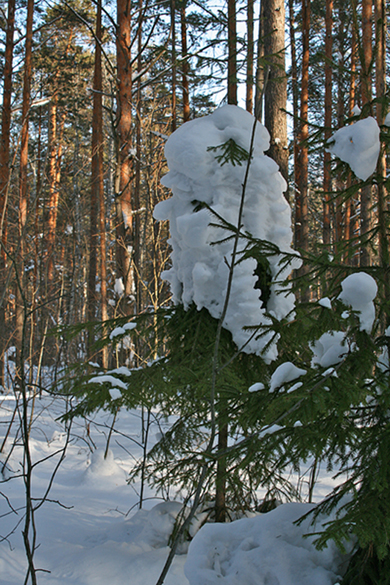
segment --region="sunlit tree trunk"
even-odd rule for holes
[[[388,213],[387,190],[385,185],[386,177],[386,160],[384,148],[382,150],[378,162],[377,170],[379,178],[377,190],[378,204],[379,240],[379,257],[380,265],[385,268],[384,275],[384,298],[388,299],[390,296],[390,277],[388,273],[389,261],[388,232],[388,221],[387,217]],[[386,95],[386,63],[385,59],[386,51],[386,13],[384,0],[375,0],[375,29],[376,37],[375,41],[376,53],[376,94],[379,98]],[[382,104],[377,103],[376,108],[376,116],[378,125],[382,125],[384,121],[384,110]],[[389,311],[387,311],[386,326],[390,325],[390,320]]]
[[[278,163],[281,173],[288,184],[288,149],[286,112],[287,98],[287,77],[285,71],[285,13],[284,0],[262,0],[264,19],[264,54],[266,58],[268,73],[264,96],[264,123],[270,134],[270,147],[267,154]]]
[[[190,120],[189,86],[188,78],[189,70],[188,52],[187,45],[187,29],[186,12],[185,5],[180,7],[181,31],[181,46],[182,68],[182,75],[183,107],[183,121],[184,123]]]
[[[362,29],[361,84],[362,106],[370,103],[371,99],[371,79],[370,70],[372,59],[372,0],[362,0]],[[361,191],[361,212],[360,225],[361,237],[363,242],[361,247],[360,262],[360,266],[369,266],[371,262],[371,256],[369,248],[366,241],[371,228],[371,217],[372,195],[371,186],[366,186]]]
[[[131,53],[131,0],[117,0],[117,33],[116,37],[117,53],[117,118],[116,122],[117,142],[117,170],[115,190],[116,202],[116,250],[117,278],[121,278],[124,286],[124,295],[122,301],[122,311],[126,314],[130,314],[134,306],[134,278],[132,262],[134,249],[133,232],[132,186],[133,180],[132,118],[132,76]]]
[[[92,154],[91,177],[90,212],[89,257],[88,289],[87,294],[87,321],[94,321],[97,316],[97,309],[98,301],[96,292],[98,255],[98,238],[102,236],[101,231],[98,227],[99,205],[101,201],[101,190],[103,190],[103,145],[102,122],[103,118],[102,99],[102,73],[101,50],[102,33],[101,22],[101,0],[98,0],[96,18],[95,49],[93,92],[92,133]],[[91,358],[92,345],[94,340],[91,332],[88,338],[88,349]],[[103,282],[101,282],[101,295]]]
[[[299,190],[297,187],[297,171],[299,163],[299,148],[298,144],[299,132],[299,103],[298,80],[298,73],[296,51],[294,0],[289,0],[289,25],[290,41],[292,85],[293,124],[293,175],[294,179],[293,183],[294,189],[295,214],[294,229],[294,245],[299,248],[299,243],[301,220],[301,204]]]
[[[27,291],[25,287],[24,267],[25,243],[25,230],[27,218],[28,192],[28,181],[27,177],[28,163],[29,121],[30,98],[31,92],[32,60],[32,47],[34,0],[28,0],[27,7],[26,39],[25,44],[23,91],[22,104],[22,120],[21,143],[19,175],[19,198],[18,221],[18,236],[16,266],[17,274],[15,293],[15,337],[16,359],[16,375],[15,380],[17,388],[22,389],[22,375],[24,355],[23,349],[24,337],[24,323],[26,318],[25,311]]]
[[[359,228],[357,218],[355,200],[351,197],[349,197],[345,206],[345,218],[344,222],[345,226],[345,230],[344,234],[345,240],[350,242],[350,249],[352,246],[352,250],[348,251],[348,255],[352,264],[356,264],[358,261],[358,256],[356,253],[356,243],[354,240],[358,233]],[[357,54],[356,27],[352,23],[351,55],[350,62],[350,70],[349,105],[349,116],[353,116],[353,109],[355,105],[356,93],[356,62]],[[347,187],[351,186],[352,178],[352,173],[349,172]],[[340,8],[342,11],[342,6]]]
[[[137,244],[134,250],[134,264],[135,268],[134,275],[134,286],[136,293],[136,312],[140,313],[142,305],[142,291],[141,287],[142,275],[142,266],[141,257],[142,253],[140,243],[140,224],[141,220],[140,215],[141,187],[141,146],[142,138],[141,134],[142,120],[142,102],[141,79],[140,73],[142,70],[142,47],[143,23],[140,16],[137,35],[138,35],[137,72],[138,71],[136,94],[136,107],[137,117],[135,122],[136,128],[136,148],[135,171],[135,183],[133,195],[134,199],[134,206],[135,214],[133,219],[134,235],[134,240]],[[143,1],[139,0],[138,6],[140,15],[142,14]]]
[[[61,172],[62,144],[65,125],[66,114],[65,109],[61,114],[59,124],[57,120],[58,114],[58,75],[56,72],[53,84],[54,90],[51,99],[49,109],[49,167],[48,171],[49,179],[49,193],[47,223],[46,245],[47,255],[47,285],[48,297],[53,293],[52,289],[54,278],[55,254],[55,246],[57,225],[59,194],[59,187]],[[71,29],[65,50],[64,58],[68,54],[75,32]]]
[[[0,329],[3,333],[0,337],[0,386],[4,386],[4,355],[6,348],[6,289],[5,285],[6,281],[6,274],[7,258],[5,253],[7,234],[6,212],[7,208],[7,195],[9,183],[10,145],[11,109],[12,79],[14,40],[15,8],[15,0],[8,0],[8,9],[3,75],[3,97],[1,123],[0,152]]]
[[[172,57],[172,77],[171,82],[172,104],[172,124],[171,122],[172,132],[174,132],[177,126],[176,109],[176,93],[177,77],[176,54],[176,11],[175,0],[171,0],[171,35]]]
[[[302,66],[301,89],[300,118],[299,149],[299,154],[298,163],[296,171],[296,181],[299,192],[300,204],[300,225],[296,226],[298,235],[297,242],[298,247],[305,251],[308,251],[308,150],[306,142],[309,134],[308,129],[308,108],[309,86],[309,41],[310,19],[310,0],[302,0]]]

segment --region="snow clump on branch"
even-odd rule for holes
[[[341,159],[342,161],[347,163],[358,178],[364,181],[375,172],[380,151],[380,130],[375,118],[368,117],[348,126],[343,127],[336,131],[329,141],[333,144],[326,150]]]
[[[174,303],[182,303],[186,309],[193,303],[200,309],[206,308],[214,318],[219,319],[222,313],[227,291],[228,276],[233,247],[233,233],[225,223],[223,229],[214,225],[222,223],[213,212],[233,227],[237,225],[247,161],[218,161],[217,157],[223,151],[219,147],[231,141],[243,152],[249,153],[254,117],[237,106],[228,105],[218,109],[210,115],[186,123],[173,133],[166,143],[165,150],[169,171],[161,182],[173,192],[172,197],[157,204],[153,216],[158,220],[169,220],[171,237],[169,241],[172,247],[172,268],[161,275],[170,283]],[[242,259],[242,253],[247,243],[246,238],[239,238],[239,263],[235,264],[229,303],[223,326],[230,331],[237,346],[247,353],[262,354],[271,337],[272,333],[259,337],[245,327],[268,326],[272,323],[268,313],[279,319],[286,317],[294,308],[295,297],[289,290],[281,292],[282,286],[278,281],[285,279],[291,270],[301,265],[298,258],[280,270],[281,254],[267,256],[271,275],[270,296],[266,303],[261,301],[258,278],[255,274],[258,264],[254,257]],[[291,210],[283,194],[287,186],[274,161],[263,153],[269,149],[269,135],[264,126],[256,122],[253,154],[246,189],[241,231],[250,233],[254,237],[274,244],[283,252],[292,253]],[[266,360],[276,359],[277,351],[274,343],[263,353]]]

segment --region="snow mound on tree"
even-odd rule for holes
[[[194,302],[200,311],[204,306],[216,320],[221,316],[226,295],[229,269],[233,246],[232,239],[225,240],[233,232],[210,225],[219,221],[209,210],[193,202],[204,202],[233,226],[237,226],[239,208],[247,162],[220,164],[215,158],[222,152],[217,147],[232,139],[241,148],[249,151],[254,119],[249,113],[236,106],[228,105],[216,110],[213,114],[184,124],[168,140],[164,149],[170,171],[161,182],[172,190],[173,197],[157,204],[153,216],[158,220],[170,220],[172,255],[172,268],[162,274],[170,282],[174,303],[182,303],[186,309]],[[276,163],[263,153],[269,148],[269,135],[265,127],[256,121],[254,149],[245,196],[242,229],[254,237],[276,244],[282,252],[292,252],[291,210],[283,195],[286,185]],[[295,298],[290,291],[281,292],[281,285],[276,281],[287,277],[290,270],[299,265],[299,260],[280,272],[280,256],[276,255],[268,258],[273,279],[266,309],[262,304],[259,288],[255,288],[258,278],[254,273],[258,262],[253,258],[246,258],[235,266],[229,303],[223,326],[230,331],[237,346],[247,353],[261,354],[270,339],[269,334],[259,337],[244,328],[272,324],[266,310],[278,319],[285,317],[293,310]],[[276,358],[276,346],[268,347],[264,357],[269,360]],[[239,251],[244,249],[246,242],[243,238],[239,243]]]
[[[369,117],[348,126],[338,129],[329,141],[334,142],[327,150],[348,164],[357,177],[364,181],[375,171],[380,150],[380,130],[375,118]]]
[[[314,505],[290,503],[285,504],[266,514],[238,520],[229,524],[206,524],[197,534],[191,543],[185,568],[185,574],[191,585],[326,585],[333,585],[340,576],[338,571],[346,557],[341,554],[334,543],[330,542],[324,550],[318,551],[313,544],[314,537],[303,537],[314,530],[310,525],[310,517],[297,526],[294,522],[312,509]],[[317,525],[314,529],[322,528]]]
[[[360,328],[370,333],[375,319],[375,309],[374,300],[378,292],[378,288],[375,279],[368,274],[364,272],[352,274],[345,278],[341,284],[342,290],[338,298],[358,313],[360,322]]]

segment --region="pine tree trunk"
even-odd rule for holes
[[[51,100],[49,111],[49,194],[46,242],[48,259],[47,264],[47,280],[48,298],[53,294],[53,288],[55,273],[55,246],[57,227],[59,195],[59,188],[61,172],[62,146],[66,115],[65,110],[61,113],[59,125],[57,121],[58,107],[58,94],[56,93]]]
[[[142,280],[141,271],[142,271],[141,262],[140,235],[140,211],[141,189],[141,132],[142,114],[141,110],[142,106],[141,78],[138,74],[136,97],[136,107],[137,117],[135,122],[136,126],[136,149],[135,172],[134,203],[134,208],[135,212],[133,224],[134,228],[134,240],[137,244],[134,251],[134,265],[135,267],[134,276],[136,296],[136,312],[140,314],[142,305],[142,290],[140,284]],[[138,27],[138,43],[137,66],[137,70],[139,74],[142,70],[142,28],[143,23],[140,19]],[[141,15],[142,11],[142,0],[139,0],[138,7]]]
[[[345,9],[344,5],[339,5],[338,10],[338,30],[337,34],[338,38],[338,81],[337,104],[337,111],[338,129],[344,125],[345,113],[345,86],[344,77],[346,68],[345,57]],[[343,241],[345,241],[345,237],[343,237],[344,226],[343,207],[342,197],[338,196],[335,202],[334,225],[334,230],[335,252],[337,255],[341,250]],[[344,183],[340,173],[337,179],[337,189],[341,192],[344,187]]]
[[[370,69],[372,58],[372,0],[362,0],[362,64],[361,83],[362,105],[370,104],[371,99],[371,84]],[[368,235],[371,229],[371,217],[372,195],[371,186],[365,186],[361,191],[361,208],[360,229],[362,241],[360,259],[360,266],[369,266],[371,262],[371,256],[369,247],[367,243]]]
[[[133,167],[132,134],[132,77],[131,54],[131,4],[129,0],[117,0],[117,76],[118,80],[117,91],[117,170],[115,190],[116,194],[116,215],[117,219],[116,236],[116,248],[117,278],[121,278],[124,286],[124,295],[122,301],[122,313],[131,315],[134,305],[134,279],[132,262],[134,246],[133,235],[133,220],[132,197]]]
[[[279,165],[280,172],[288,185],[288,149],[286,112],[287,96],[287,79],[285,71],[285,15],[284,0],[262,0],[264,7],[264,54],[267,60],[268,73],[264,97],[264,117],[265,125],[270,134],[270,147],[267,154]],[[288,192],[285,195],[288,200]]]
[[[387,196],[387,190],[385,185],[386,177],[386,161],[385,152],[383,148],[378,160],[377,173],[381,178],[378,182],[377,192],[378,202],[379,246],[379,262],[383,269],[384,278],[383,291],[383,299],[390,299],[389,253],[388,236],[388,226],[387,213],[388,209]],[[385,5],[383,0],[375,0],[376,64],[376,96],[380,98],[386,95],[386,63],[385,59],[386,51],[386,20]],[[384,113],[382,104],[377,103],[376,108],[376,116],[378,125],[382,125],[384,121]],[[390,323],[390,314],[387,310],[385,326],[388,327]]]
[[[237,105],[237,42],[236,19],[236,0],[228,0],[228,93],[227,95],[229,104]]]
[[[332,51],[333,5],[333,0],[326,0],[326,20],[325,43],[325,110],[324,114],[325,132],[325,139],[326,141],[331,137],[332,121]],[[328,246],[331,244],[331,237],[330,204],[329,204],[331,188],[331,179],[330,166],[331,156],[329,152],[324,152],[324,169],[323,188],[324,192],[323,227],[323,243]]]
[[[299,157],[296,172],[296,181],[299,192],[300,204],[300,224],[298,227],[299,235],[298,240],[300,249],[304,251],[308,251],[308,149],[306,143],[308,136],[308,107],[309,85],[309,41],[310,19],[310,0],[302,0],[302,67],[301,90],[300,119],[299,148]]]
[[[28,0],[24,65],[24,72],[22,106],[22,120],[21,145],[19,175],[19,199],[18,222],[18,240],[16,264],[17,275],[17,279],[15,291],[15,338],[16,360],[15,384],[18,389],[22,389],[22,376],[24,357],[23,347],[24,339],[24,324],[26,317],[25,311],[27,291],[25,287],[24,269],[25,241],[25,230],[27,218],[28,192],[28,183],[27,179],[28,161],[29,121],[29,115],[31,88],[32,64],[32,45],[34,0]]]
[[[4,367],[5,365],[5,352],[7,343],[6,338],[6,289],[5,285],[6,281],[6,273],[7,259],[6,255],[7,225],[6,219],[7,215],[7,198],[9,183],[10,141],[11,111],[12,77],[14,40],[15,8],[15,0],[8,0],[8,7],[6,39],[3,74],[3,93],[2,114],[0,148],[0,261],[0,329],[3,333],[0,337],[0,386],[4,387],[5,379]]]
[[[96,290],[99,237],[101,230],[98,230],[98,207],[101,201],[101,190],[103,187],[103,170],[102,161],[103,147],[102,124],[103,115],[102,102],[102,74],[101,51],[102,32],[101,25],[101,0],[98,0],[96,18],[95,58],[94,67],[93,96],[92,127],[92,153],[91,176],[90,211],[89,257],[88,287],[87,294],[87,321],[94,321],[97,316],[97,308],[98,302]],[[90,358],[92,358],[93,335],[91,331],[88,336],[88,353]]]
[[[171,32],[172,54],[172,78],[171,82],[172,104],[172,120],[171,124],[172,132],[176,130],[177,125],[176,112],[176,79],[177,75],[176,56],[176,15],[175,0],[171,0]]]
[[[180,7],[181,27],[181,45],[182,67],[183,110],[183,121],[184,123],[190,120],[189,86],[188,80],[189,68],[188,56],[187,41],[187,28],[186,13],[185,6]]]
[[[297,186],[297,172],[299,161],[299,149],[298,145],[299,135],[299,103],[298,80],[298,73],[296,51],[295,29],[294,0],[289,0],[289,24],[291,60],[292,88],[293,112],[293,157],[294,163],[293,167],[294,175],[294,194],[295,210],[294,233],[294,244],[298,249],[300,246],[301,207],[300,195]]]
[[[355,200],[350,196],[346,202],[345,211],[345,218],[344,222],[345,230],[344,235],[345,241],[350,242],[349,246],[350,250],[346,254],[346,260],[349,259],[352,265],[356,265],[358,262],[358,256],[356,253],[356,244],[354,239],[358,233],[359,225],[358,227],[357,221]],[[352,25],[351,54],[350,64],[351,78],[350,76],[349,99],[349,116],[353,116],[353,109],[355,105],[356,93],[356,61],[357,53],[356,30],[353,22]],[[349,172],[347,187],[350,187],[352,182],[352,173]],[[341,5],[340,10],[344,9]]]
[[[246,110],[252,114],[253,112],[253,85],[254,63],[254,0],[247,0],[247,53],[246,66],[247,70],[246,81]]]
[[[263,0],[260,0],[259,16],[258,23],[258,42],[256,62],[256,81],[255,104],[255,116],[261,123],[263,120],[263,98],[265,78],[264,77],[264,53],[263,16]]]

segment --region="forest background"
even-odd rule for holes
[[[359,238],[370,238],[377,207],[375,188],[353,189],[354,177],[332,171],[330,156],[323,146],[334,130],[352,120],[373,114],[382,125],[386,95],[386,10],[385,3],[301,2],[234,2],[219,6],[206,2],[176,3],[82,2],[9,2],[2,4],[1,17],[2,44],[1,57],[3,101],[0,152],[1,281],[0,316],[0,379],[4,381],[4,353],[12,347],[16,349],[16,384],[20,384],[21,354],[33,364],[72,362],[93,355],[93,335],[84,331],[72,342],[46,335],[54,327],[129,315],[169,303],[169,292],[158,276],[169,261],[168,227],[154,222],[151,214],[156,203],[169,195],[159,180],[167,171],[163,150],[166,137],[182,123],[205,114],[224,102],[240,104],[263,120],[272,137],[269,155],[276,160],[289,185],[286,195],[293,210],[295,248],[306,254],[325,246],[330,254],[343,254],[351,264],[367,266],[379,256],[372,245],[359,245]],[[107,366],[107,349],[98,357]],[[312,292],[321,283],[311,282]]]
[[[269,0],[212,4],[208,2],[89,2],[82,0],[43,2],[9,0],[1,4],[1,59],[3,99],[0,150],[0,384],[6,390],[9,383],[25,397],[43,392],[47,379],[41,375],[49,366],[53,381],[65,366],[84,363],[106,369],[125,364],[133,369],[144,365],[150,354],[150,339],[138,337],[136,344],[119,344],[115,351],[98,342],[111,319],[123,318],[122,324],[143,313],[150,314],[170,304],[170,292],[159,276],[170,264],[169,225],[153,221],[154,205],[170,196],[159,180],[168,171],[164,155],[165,139],[182,124],[209,113],[222,103],[239,104],[264,123],[272,138],[268,155],[276,161],[289,186],[285,196],[292,207],[294,245],[304,260],[298,276],[297,294],[302,303],[322,297],[331,282],[340,285],[340,267],[380,274],[381,300],[389,298],[387,234],[386,148],[382,149],[374,179],[360,182],[348,168],[333,161],[325,147],[335,130],[367,116],[375,117],[386,139],[386,3],[379,1],[326,2]],[[390,324],[385,302],[380,333]],[[23,432],[28,443],[29,428]],[[64,332],[72,327],[72,337]]]

